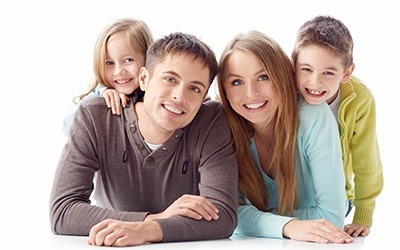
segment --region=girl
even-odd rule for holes
[[[87,91],[74,99],[74,101],[77,105],[84,97],[92,95],[103,96],[105,99],[108,107],[111,108],[114,114],[120,114],[121,106],[125,107],[129,99],[127,96],[133,94],[137,95],[137,99],[141,97],[142,93],[140,89],[138,89],[139,85],[137,77],[140,69],[144,65],[147,49],[153,42],[153,36],[148,26],[141,20],[130,18],[122,18],[114,21],[104,28],[97,40],[94,51],[93,65],[94,71],[94,79]],[[75,105],[67,114],[64,119],[63,130],[64,134],[68,136],[70,127],[72,123],[77,106]]]

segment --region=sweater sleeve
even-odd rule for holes
[[[94,176],[99,168],[99,163],[97,151],[96,135],[93,123],[96,121],[103,122],[111,117],[102,98],[97,101],[103,104],[96,108],[97,113],[94,114],[87,109],[83,102],[78,105],[70,131],[70,135],[62,151],[55,174],[50,197],[50,220],[51,228],[54,234],[73,235],[88,235],[92,227],[96,224],[108,218],[129,221],[143,221],[147,213],[141,212],[133,212],[115,211],[99,207],[91,204],[90,197],[94,188]]]
[[[298,185],[300,185],[300,198],[307,201],[311,206],[303,206],[295,211],[296,217],[300,219],[318,219],[323,218],[327,219],[340,228],[344,228],[344,222],[347,205],[347,200],[345,190],[345,179],[342,166],[341,149],[338,129],[336,121],[332,113],[326,103],[316,106],[309,105],[302,103],[300,114],[299,145],[299,160],[302,167],[298,171]]]
[[[294,218],[286,216],[282,216],[269,212],[264,212],[259,210],[254,206],[239,192],[239,203],[244,205],[240,205],[238,209],[238,224],[234,232],[235,235],[239,235],[259,237],[274,238],[283,238],[283,228],[288,222]]]
[[[359,107],[352,137],[350,149],[353,163],[355,198],[353,202],[356,209],[353,218],[353,223],[361,224],[371,227],[376,198],[381,192],[383,188],[383,177],[382,166],[376,132],[376,111],[374,98],[370,94],[361,96],[367,101]]]

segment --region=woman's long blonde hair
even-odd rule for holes
[[[75,103],[79,102],[83,98],[95,90],[97,86],[101,85],[112,88],[106,80],[105,71],[106,56],[107,45],[108,41],[112,35],[120,32],[124,32],[129,43],[132,47],[132,50],[141,67],[145,65],[146,53],[148,48],[153,42],[153,36],[149,28],[144,21],[138,19],[126,18],[116,20],[105,27],[97,39],[93,55],[93,62],[94,78],[87,91],[73,99]],[[135,54],[134,51],[136,51],[141,54]]]
[[[274,145],[272,153],[271,163],[271,167],[276,174],[279,190],[279,206],[278,210],[279,214],[292,214],[297,201],[296,184],[295,152],[297,141],[298,122],[297,97],[297,92],[293,70],[289,58],[279,45],[274,40],[262,33],[257,31],[250,31],[246,33],[238,35],[228,43],[223,52],[219,64],[218,87],[220,101],[221,101],[227,114],[228,120],[234,137],[239,169],[239,189],[254,206],[263,211],[270,211],[268,191],[264,182],[260,171],[252,154],[250,147],[250,141],[252,126],[247,120],[235,112],[230,105],[223,86],[227,72],[225,72],[226,64],[231,53],[236,50],[246,51],[254,55],[264,67],[274,87],[276,94],[276,99],[279,103],[271,121],[273,125],[274,131],[272,145]]]

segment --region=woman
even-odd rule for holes
[[[289,238],[296,240],[326,243],[351,243],[353,239],[342,230],[347,206],[347,201],[344,189],[345,181],[343,173],[338,131],[334,116],[326,104],[315,106],[308,105],[298,94],[290,60],[278,44],[266,35],[256,31],[251,31],[244,34],[239,34],[228,43],[220,59],[220,70],[218,80],[219,95],[226,112],[234,136],[239,166],[239,222],[234,234],[262,237]]]

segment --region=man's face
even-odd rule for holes
[[[140,72],[140,77],[141,81],[140,86],[145,93],[144,100],[144,110],[148,117],[150,123],[143,129],[150,129],[153,133],[157,131],[163,133],[172,134],[176,130],[187,126],[195,117],[201,105],[210,85],[209,73],[209,69],[204,67],[204,62],[200,59],[193,60],[193,55],[178,54],[173,57],[167,56],[164,61],[156,65],[151,76],[146,69],[142,68]]]

